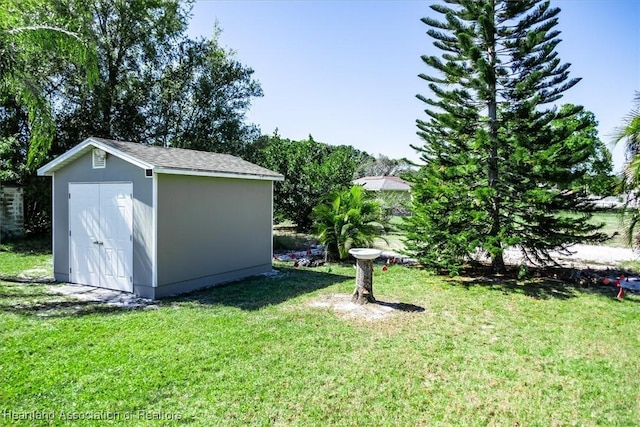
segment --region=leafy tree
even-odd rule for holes
[[[627,230],[626,235],[629,243],[636,246],[640,244],[640,236],[634,236],[635,229],[640,221],[640,211],[637,206],[640,206],[640,92],[636,92],[635,97],[635,106],[623,121],[623,125],[618,129],[615,138],[616,143],[624,142],[626,146],[626,151],[628,163],[624,167],[619,184],[618,192],[627,196],[626,208],[623,212],[623,216],[626,216]]]
[[[257,127],[244,123],[244,115],[252,97],[262,95],[259,84],[252,79],[252,70],[239,63],[232,54],[219,46],[215,34],[213,39],[190,40],[185,34],[192,1],[172,0],[8,0],[0,3],[0,120],[26,116],[35,118],[29,122],[19,121],[3,128],[0,161],[14,179],[25,187],[26,194],[35,197],[32,206],[44,208],[51,193],[31,179],[39,165],[90,136],[129,140],[152,144],[209,150],[239,154],[258,134]],[[50,148],[55,119],[55,138]],[[81,59],[94,66],[85,68]],[[27,168],[27,152],[31,159]],[[39,217],[34,212],[29,218]]]
[[[272,137],[263,137],[253,145],[254,154],[247,157],[256,163],[285,175],[285,181],[274,183],[274,208],[276,219],[283,220],[287,219],[295,223],[299,232],[310,230],[312,224],[311,213],[314,207],[329,193],[334,190],[341,190],[350,187],[355,173],[366,154],[349,146],[332,146],[315,141],[310,135],[308,140],[298,141],[283,139],[277,133]]]
[[[31,233],[47,232],[50,228],[50,181],[38,179],[34,171],[49,158],[49,149],[55,133],[54,116],[50,88],[55,85],[61,69],[73,67],[76,71],[78,80],[89,87],[95,79],[96,71],[95,49],[79,30],[86,14],[84,9],[71,13],[72,6],[65,1],[51,0],[5,0],[0,3],[0,181],[10,181],[24,187],[24,214],[26,230]]]
[[[0,104],[0,181],[6,181],[19,183],[25,175],[29,173],[26,162],[26,154],[23,148],[27,146],[29,135],[28,129],[29,125],[27,111],[19,105],[15,97],[5,96]]]
[[[379,155],[377,158],[371,157],[367,160],[357,172],[356,178],[367,176],[400,176],[404,173],[408,172],[412,169],[412,165],[410,161],[404,158],[402,159],[392,159],[384,155]]]
[[[575,179],[570,182],[570,186],[577,191],[585,189],[593,196],[608,196],[613,193],[617,180],[612,172],[612,154],[599,137],[597,128],[598,123],[593,112],[582,110],[576,114],[552,122],[552,128],[556,131],[560,131],[568,135],[566,145],[582,153],[588,152],[589,156],[583,156],[582,161],[575,163],[571,168],[571,172],[575,174]],[[560,116],[575,109],[576,105],[566,104],[560,108]]]
[[[426,265],[454,269],[479,250],[491,256],[493,272],[505,271],[503,252],[509,246],[519,247],[527,258],[540,263],[550,262],[549,250],[565,249],[573,243],[601,241],[604,237],[590,221],[588,190],[594,179],[590,168],[581,165],[596,165],[597,140],[575,138],[590,123],[579,118],[583,107],[571,106],[558,110],[552,105],[580,79],[569,79],[569,64],[562,64],[555,49],[559,41],[556,27],[560,10],[541,0],[447,0],[445,4],[435,4],[430,7],[441,15],[442,19],[423,18],[434,46],[442,52],[440,56],[422,56],[431,73],[420,75],[433,93],[432,97],[418,96],[427,106],[427,119],[416,121],[424,146],[417,147],[424,165],[413,178],[413,215],[405,223],[408,249]],[[578,126],[567,126],[567,120],[577,120]]]
[[[79,78],[86,82],[92,82],[95,76],[95,53],[92,45],[74,29],[82,20],[84,10],[79,11],[74,20],[71,17],[65,3],[54,0],[3,0],[0,4],[0,98],[10,97],[9,104],[15,103],[26,111],[29,137],[28,145],[23,149],[27,164],[32,169],[38,166],[46,157],[54,135],[55,127],[52,110],[46,87],[51,81],[60,64],[74,67],[78,72]],[[13,136],[5,134],[1,137]]]
[[[389,222],[393,216],[406,216],[411,214],[410,208],[411,202],[411,193],[408,191],[378,191],[375,195],[377,199],[381,204],[385,213],[385,217]]]
[[[623,125],[619,128],[617,130],[615,137],[615,142],[618,143],[624,141],[626,147],[627,159],[633,160],[640,152],[640,92],[636,92],[634,99],[634,107],[623,121]]]
[[[242,154],[248,144],[259,137],[259,129],[254,125],[245,123],[245,113],[250,106],[252,98],[262,96],[262,90],[258,82],[252,79],[253,70],[241,64],[231,52],[226,51],[219,46],[216,38],[208,40],[187,40],[181,43],[180,48],[183,53],[174,63],[168,64],[163,70],[159,80],[152,88],[152,100],[147,121],[151,130],[145,140],[151,143],[177,147],[236,154]]]
[[[55,95],[59,105],[57,116],[58,121],[57,152],[64,151],[89,136],[94,136],[139,142],[148,132],[147,114],[152,111],[149,95],[159,80],[166,65],[179,60],[180,44],[184,39],[191,2],[182,2],[175,0],[73,0],[75,6],[89,9],[90,15],[82,28],[85,37],[91,40],[97,48],[98,62],[98,78],[92,88],[78,83],[76,69],[69,68],[61,75]]]
[[[356,185],[346,190],[335,190],[326,197],[323,202],[314,208],[312,214],[314,232],[325,247],[325,257],[329,260],[342,260],[347,258],[352,247],[371,247],[376,237],[381,236],[385,230],[385,225],[383,209],[379,202],[372,197],[362,186]]]
[[[86,34],[97,46],[99,59],[99,78],[93,88],[77,85],[74,69],[64,74],[62,88],[58,93],[61,107],[58,113],[58,151],[63,151],[89,135],[140,142],[150,144],[240,154],[244,147],[259,136],[258,128],[245,122],[245,113],[254,97],[262,96],[260,85],[252,78],[253,70],[241,64],[232,53],[219,46],[217,39],[220,30],[215,30],[212,39],[190,40],[185,33],[192,1],[168,0],[91,0],[93,13]]]

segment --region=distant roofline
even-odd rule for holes
[[[380,191],[403,192],[411,191],[411,183],[396,176],[368,176],[366,177],[362,177],[352,181],[356,185],[361,185],[370,191]],[[385,186],[385,182],[388,182],[391,188]],[[404,188],[392,188],[400,186]]]

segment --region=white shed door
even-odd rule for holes
[[[84,284],[129,292],[133,292],[132,277],[133,253],[132,230],[132,183],[107,183],[85,184],[71,183],[69,187],[70,266],[70,282]]]

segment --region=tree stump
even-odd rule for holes
[[[376,301],[373,294],[373,260],[357,259],[356,270],[356,286],[352,298],[352,302],[359,304],[372,303]]]

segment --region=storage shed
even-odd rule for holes
[[[271,271],[272,253],[273,181],[284,180],[282,175],[230,155],[154,146],[91,137],[38,170],[39,175],[53,177],[53,259],[55,280],[83,284],[129,292],[148,298],[159,298]]]

